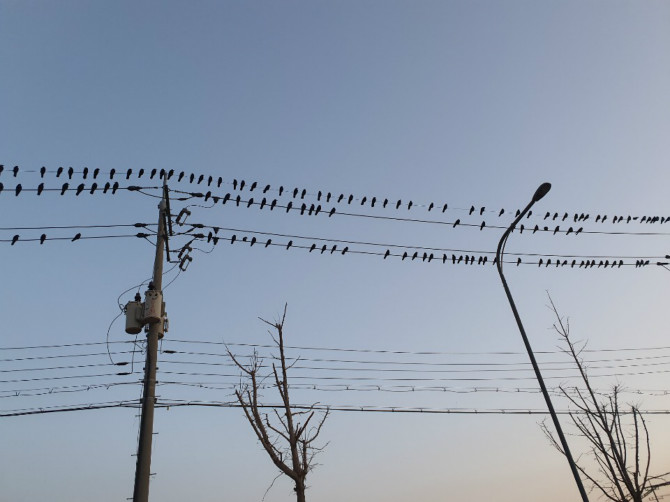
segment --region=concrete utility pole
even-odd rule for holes
[[[162,337],[164,319],[161,311],[160,320],[150,323],[147,338],[147,347],[145,367],[144,387],[142,403],[142,408],[133,498],[133,502],[148,502],[152,447],[155,395],[158,345],[159,337]],[[167,205],[167,188],[164,181],[164,188],[163,197],[159,205],[158,229],[153,272],[153,290],[161,294],[161,302],[162,296],[163,250],[166,238],[165,218]]]

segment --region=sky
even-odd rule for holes
[[[287,303],[286,337],[290,355],[297,358],[294,402],[343,408],[453,411],[447,414],[332,411],[321,434],[327,446],[308,480],[308,499],[322,502],[384,500],[566,501],[580,499],[566,462],[549,444],[538,425],[545,415],[462,414],[455,411],[546,410],[492,259],[501,234],[543,181],[553,187],[507,244],[506,277],[550,388],[573,381],[555,331],[548,293],[570,325],[574,339],[588,343],[586,357],[599,390],[618,383],[629,390],[623,399],[646,410],[668,410],[667,269],[654,264],[670,252],[665,223],[640,224],[640,216],[667,216],[670,146],[670,6],[667,2],[579,1],[138,2],[0,1],[0,183],[0,244],[3,273],[0,405],[1,413],[140,399],[143,355],[141,341],[125,333],[119,307],[147,288],[155,246],[143,238],[86,238],[136,234],[136,227],[86,228],[91,225],[156,224],[160,181],[148,178],[152,169],[176,172],[169,182],[172,215],[188,206],[189,222],[219,227],[219,245],[196,241],[186,272],[165,263],[164,296],[170,324],[159,353],[159,402],[230,402],[237,375],[224,355],[224,341],[242,359],[255,347],[269,360],[271,338],[259,317],[276,320]],[[0,501],[120,501],[132,496],[139,418],[134,407],[1,417]],[[153,501],[292,501],[292,484],[279,478],[266,494],[277,473],[237,407],[174,406],[156,409],[151,489]],[[668,471],[668,415],[648,415],[654,472]],[[620,268],[537,266],[537,254],[568,256],[626,257]],[[83,181],[83,168],[100,169],[100,188],[114,168],[119,186],[146,186],[143,192],[89,193],[92,173]],[[263,196],[280,204],[323,204],[321,215],[258,207]],[[226,205],[189,197],[175,190],[233,197]],[[451,255],[488,256],[487,265],[452,264]],[[63,183],[86,184],[86,192],[58,194]],[[221,187],[197,185],[199,174],[223,179]],[[190,238],[179,234],[170,238],[171,250],[180,249]],[[55,174],[59,166],[75,170],[71,181]],[[569,435],[574,452],[584,451],[580,439]],[[574,222],[573,214],[590,214],[588,221]],[[639,219],[612,224],[615,215]],[[566,401],[555,397],[557,409],[568,410]],[[267,389],[263,396],[269,404],[278,399]],[[436,259],[421,260],[425,247]],[[650,266],[631,266],[645,256]],[[50,191],[34,195],[40,182]]]

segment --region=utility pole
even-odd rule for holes
[[[163,335],[164,323],[164,314],[162,304],[163,249],[165,245],[167,230],[165,224],[165,220],[167,205],[167,189],[166,182],[164,178],[163,197],[159,205],[158,231],[157,235],[153,273],[153,280],[147,293],[146,305],[149,305],[149,295],[158,293],[158,320],[150,321],[147,336],[147,344],[140,430],[134,487],[133,502],[148,502],[151,462],[155,397],[158,342]]]

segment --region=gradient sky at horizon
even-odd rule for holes
[[[3,165],[0,227],[155,222],[156,199],[123,192],[113,197],[12,194],[14,182],[6,169],[19,164],[23,188],[36,187],[40,175],[23,172],[40,168],[171,169],[292,187],[416,201],[417,206],[402,216],[439,218],[420,204],[449,202],[445,220],[481,221],[468,215],[469,206],[486,206],[487,224],[503,225],[544,180],[554,186],[534,211],[536,223],[546,211],[667,216],[670,146],[670,5],[666,2],[530,1],[158,2],[13,1],[0,1],[0,161]],[[274,318],[288,302],[287,336],[292,345],[404,351],[467,352],[520,351],[524,350],[494,267],[436,265],[357,255],[340,256],[224,243],[209,254],[195,253],[193,263],[165,292],[171,327],[163,346],[180,348],[172,339],[264,344],[270,341],[258,317]],[[539,416],[412,415],[334,412],[322,432],[329,445],[309,479],[308,498],[320,502],[386,500],[566,501],[579,499],[566,463],[548,444],[538,426]],[[2,347],[104,341],[109,323],[118,314],[117,295],[150,275],[154,249],[143,240],[117,240],[3,244]],[[0,501],[116,501],[131,496],[138,422],[133,409],[114,409],[0,419]],[[507,266],[507,276],[535,349],[544,352],[558,346],[546,292],[570,320],[574,336],[594,349],[668,346],[668,271],[658,267],[587,270]],[[276,474],[238,409],[157,409],[151,499],[258,502]],[[501,230],[338,218],[310,218],[228,206],[193,208],[193,221],[226,227],[340,239],[494,251]],[[301,393],[301,398],[335,404],[453,408],[544,408],[538,394],[358,393]],[[511,236],[507,252],[663,256],[670,253],[667,235],[528,235]],[[1,409],[138,398],[139,386],[92,393],[2,399]],[[669,471],[667,416],[649,416],[655,469]],[[597,380],[604,387],[616,381],[631,389],[669,389],[663,365],[647,368],[660,373]],[[229,399],[225,394],[165,387],[159,390],[163,398]],[[666,225],[603,225],[590,223],[589,229],[666,232]],[[291,484],[281,478],[266,496],[266,502],[292,501]],[[650,409],[670,409],[668,396],[626,396]],[[129,340],[119,319],[110,332],[111,341]],[[160,370],[175,370],[162,355]],[[52,175],[45,184],[60,186]]]

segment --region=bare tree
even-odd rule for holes
[[[261,444],[280,473],[289,477],[294,483],[294,489],[298,502],[305,502],[306,476],[315,467],[314,458],[325,446],[319,447],[314,444],[329,413],[328,407],[321,413],[322,408],[316,403],[309,406],[293,406],[290,401],[288,377],[288,371],[298,360],[287,361],[284,348],[284,327],[287,307],[286,305],[281,319],[273,323],[259,317],[259,319],[273,328],[274,332],[268,331],[279,351],[279,356],[274,358],[279,364],[279,369],[273,361],[271,366],[272,371],[266,374],[261,374],[262,369],[266,367],[255,349],[246,367],[228,348],[228,355],[242,372],[244,379],[235,393],[248,421]],[[260,403],[259,389],[268,387],[277,390],[282,404],[275,406],[267,406]],[[272,409],[271,413],[262,412],[263,409]],[[264,385],[265,380],[270,380],[272,384]]]
[[[609,500],[617,502],[640,502],[649,495],[655,496],[656,489],[670,484],[667,479],[670,472],[658,475],[650,475],[651,457],[650,440],[646,422],[638,406],[629,404],[622,407],[620,403],[621,385],[614,385],[610,393],[604,394],[594,390],[588,376],[585,362],[581,355],[585,345],[577,347],[571,339],[569,320],[562,320],[550,296],[550,306],[557,319],[553,326],[565,346],[562,350],[573,360],[581,378],[580,386],[559,386],[559,391],[577,410],[569,415],[578,435],[586,439],[589,451],[577,459],[577,468],[592,485],[591,491],[596,490]],[[544,421],[540,427],[555,449],[565,454],[561,446]],[[590,457],[592,461],[588,467],[582,459]]]

